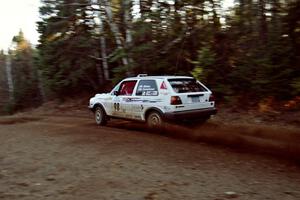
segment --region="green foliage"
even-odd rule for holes
[[[229,52],[228,56],[230,59],[229,64],[232,66],[227,77],[232,80],[229,85],[239,95],[247,94],[253,97],[252,100],[258,100],[267,96],[272,96],[280,99],[285,98],[289,98],[295,94],[292,87],[292,81],[299,76],[299,65],[297,61],[296,51],[291,42],[290,33],[285,33],[285,27],[289,20],[285,21],[286,16],[292,15],[290,12],[286,13],[286,8],[290,8],[291,4],[280,3],[274,0],[268,5],[272,8],[267,12],[267,5],[262,1],[258,1],[257,3],[241,1],[234,9],[235,13],[228,18],[226,34],[232,47],[232,51]]]
[[[201,80],[207,82],[208,79],[210,74],[214,72],[214,66],[216,63],[216,56],[209,48],[205,47],[202,48],[202,49],[198,51],[198,57],[197,61],[195,61],[191,62],[195,65],[195,67],[192,72],[191,72],[193,76],[199,80]]]
[[[294,79],[291,83],[291,85],[294,90],[293,91],[293,95],[297,96],[295,95],[300,95],[300,78],[298,78]]]
[[[125,53],[125,49],[117,49],[113,52],[112,52],[111,56],[110,54],[109,62],[114,63],[112,62],[116,62],[127,56],[126,51]]]
[[[300,17],[299,13],[300,7],[299,1],[285,1],[271,0],[267,2],[261,0],[257,1],[244,1],[238,0],[234,7],[225,15],[226,21],[220,24],[221,0],[199,1],[171,1],[145,0],[133,2],[129,5],[123,0],[110,1],[113,15],[111,22],[108,17],[102,0],[100,3],[100,11],[103,17],[103,33],[99,34],[99,26],[94,19],[98,17],[98,9],[96,1],[80,0],[65,0],[61,1],[44,1],[40,11],[43,20],[38,23],[38,29],[41,34],[40,41],[38,48],[39,55],[36,60],[41,71],[46,91],[51,96],[61,96],[79,92],[83,90],[100,90],[104,82],[103,75],[104,70],[101,58],[100,36],[105,36],[109,70],[113,82],[117,82],[127,76],[142,73],[146,73],[154,75],[169,74],[186,75],[191,74],[205,83],[219,96],[228,101],[232,95],[251,97],[251,100],[258,100],[267,96],[272,96],[278,98],[289,98],[299,94],[300,60],[299,50],[300,46]],[[112,28],[112,21],[120,31],[119,36],[122,44],[116,43],[116,36]],[[140,11],[131,12],[133,4],[140,2]],[[124,16],[127,10],[130,14],[127,22]],[[128,40],[128,33],[132,34],[132,40]],[[128,64],[124,64],[124,59],[128,60]]]
[[[2,109],[2,112],[5,114],[11,115],[12,114],[16,111],[16,107],[15,104],[12,103],[8,103],[4,105]],[[27,104],[26,106],[28,106]]]
[[[38,89],[38,81],[37,72],[33,62],[34,58],[34,51],[24,37],[22,30],[18,35],[13,38],[13,42],[14,42],[16,46],[16,50],[12,52],[11,56],[12,68],[13,81],[14,89],[14,102],[10,102],[10,103],[7,107],[7,111],[13,111],[13,109],[20,109],[25,108],[31,106],[37,106],[40,101],[40,92]]]
[[[37,59],[43,78],[44,85],[49,96],[63,97],[61,95],[69,95],[77,93],[83,90],[95,90],[99,89],[99,84],[102,80],[98,76],[101,72],[98,73],[96,68],[98,64],[99,48],[97,48],[98,42],[95,38],[96,34],[94,30],[95,26],[93,19],[88,15],[89,1],[82,0],[72,1],[65,0],[58,2],[55,1],[46,3],[40,10],[40,14],[44,16],[43,21],[38,23],[38,29],[41,34],[41,43],[38,47],[39,52],[39,56]]]

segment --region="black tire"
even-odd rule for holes
[[[95,115],[95,120],[97,125],[102,126],[106,125],[107,123],[107,117],[105,111],[99,106],[97,107],[96,108],[94,113]]]
[[[162,130],[164,127],[164,122],[160,114],[161,113],[155,112],[157,111],[153,111],[151,112],[147,115],[147,119],[146,120],[148,128],[156,130]]]

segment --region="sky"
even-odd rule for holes
[[[33,45],[37,44],[38,38],[39,36],[36,30],[36,23],[39,19],[39,14],[38,9],[40,4],[40,0],[0,0],[0,49],[7,50],[11,43],[13,36],[17,35],[21,29],[24,33],[25,38],[29,40]]]
[[[36,22],[39,21],[39,12],[38,12],[40,4],[40,0],[0,0],[0,49],[6,50],[10,47],[13,36],[17,35],[21,29],[23,31],[25,38],[31,42],[31,44],[35,45],[38,43],[38,39],[39,35],[36,29],[37,29]],[[224,0],[225,7],[231,6],[234,0]]]

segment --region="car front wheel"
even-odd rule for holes
[[[105,112],[101,107],[97,107],[95,110],[95,120],[97,125],[106,125],[107,121]]]

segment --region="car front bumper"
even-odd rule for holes
[[[167,120],[194,120],[206,118],[210,118],[208,117],[217,113],[217,109],[213,107],[214,108],[209,108],[193,110],[185,111],[181,111],[166,113],[164,114],[164,118]]]

